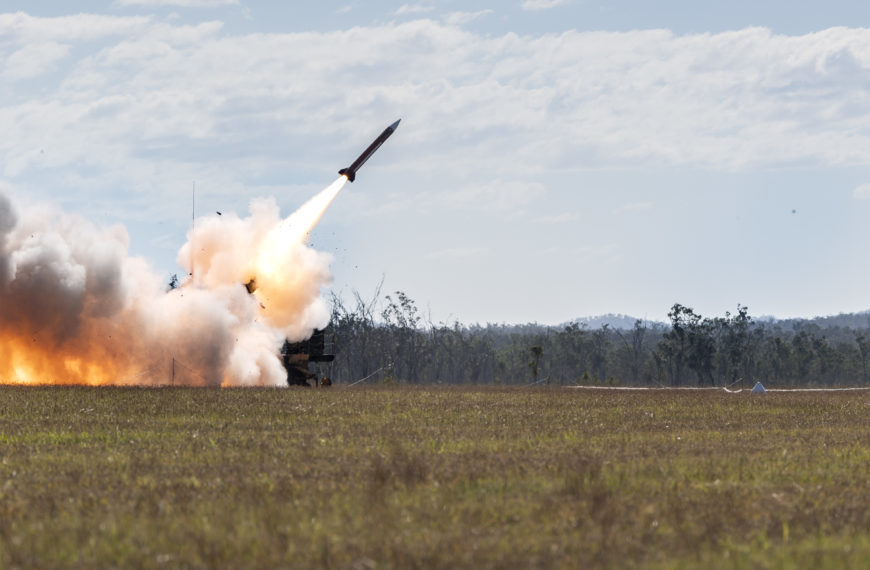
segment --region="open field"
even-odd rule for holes
[[[870,552],[870,399],[867,393],[728,394],[714,391],[621,392],[561,389],[334,389],[330,390],[47,388],[1,387],[0,392],[0,568],[94,567],[503,568],[511,567],[792,568],[865,568]]]

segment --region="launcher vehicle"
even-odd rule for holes
[[[326,376],[318,378],[317,374],[311,371],[309,364],[331,362],[335,359],[334,348],[334,336],[332,331],[328,326],[326,329],[316,330],[309,339],[295,343],[285,342],[281,351],[282,361],[288,374],[287,381],[289,386],[302,386],[309,387],[313,385],[308,382],[314,380],[314,386],[328,386],[332,384]]]

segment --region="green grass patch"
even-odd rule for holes
[[[770,393],[758,396],[707,391],[614,392],[562,389],[370,388],[358,390],[50,388],[1,387],[0,392],[0,568],[86,567],[503,568],[649,567],[654,568],[864,568],[870,555],[870,399],[862,393]]]

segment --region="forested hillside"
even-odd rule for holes
[[[636,321],[630,329],[617,329],[606,324],[594,329],[581,320],[558,326],[489,324],[433,323],[426,320],[413,300],[400,291],[382,298],[377,294],[368,302],[357,294],[351,307],[334,296],[332,321],[336,358],[324,371],[337,383],[380,382],[523,385],[532,383],[673,386],[747,386],[759,380],[767,386],[788,385],[866,385],[870,352],[870,315],[843,315],[808,321],[754,320],[747,307],[738,305],[735,312],[708,318],[679,303],[669,309],[669,324]]]

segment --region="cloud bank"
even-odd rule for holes
[[[136,6],[157,7],[168,6],[194,8],[206,8],[224,6],[235,6],[240,5],[239,0],[116,0],[116,5],[123,6]]]
[[[435,156],[465,170],[510,168],[528,176],[545,169],[580,169],[606,164],[660,163],[730,169],[809,162],[822,165],[863,164],[870,160],[870,87],[859,79],[870,66],[870,30],[837,28],[800,36],[782,36],[761,27],[717,34],[675,35],[665,30],[549,34],[544,36],[480,36],[448,23],[422,20],[335,32],[235,35],[225,33],[219,21],[190,26],[146,19],[83,15],[53,18],[0,14],[0,30],[5,34],[0,67],[9,95],[0,102],[2,174],[9,179],[31,170],[90,164],[104,176],[134,172],[175,178],[186,162],[213,161],[215,147],[231,155],[224,167],[243,176],[283,160],[310,161],[311,142],[360,131],[394,116],[408,117],[407,144],[413,145],[409,167],[426,171]]]

